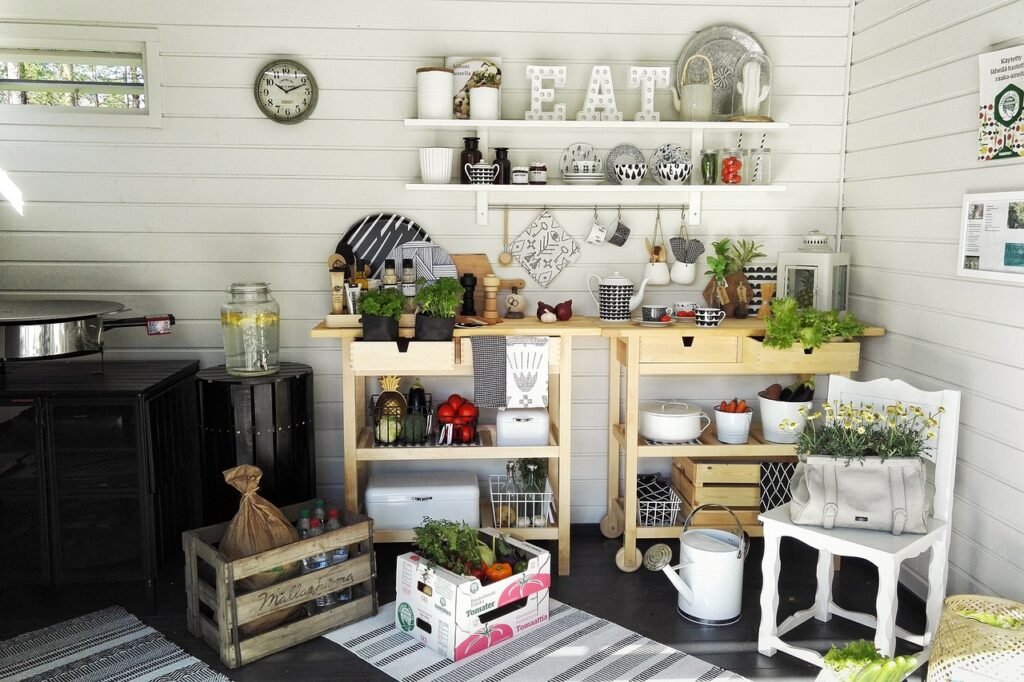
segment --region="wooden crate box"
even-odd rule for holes
[[[186,560],[187,622],[189,631],[219,652],[220,659],[228,668],[236,668],[377,613],[376,570],[373,548],[373,521],[365,516],[342,511],[343,528],[234,561],[219,552],[217,547],[228,524],[223,523],[185,532],[182,537]],[[244,578],[324,552],[329,553],[343,547],[349,547],[350,559],[307,574],[301,574],[261,589],[245,592],[236,584]],[[325,612],[285,621],[249,638],[239,631],[239,627],[279,611],[300,607],[322,595],[338,591],[352,587],[352,599]],[[301,509],[313,507],[313,500],[280,509],[290,521],[295,523]]]

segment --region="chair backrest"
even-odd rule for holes
[[[933,517],[950,523],[952,510],[959,420],[960,392],[951,390],[925,391],[916,388],[900,380],[884,379],[861,382],[834,375],[829,378],[828,401],[835,402],[859,404],[872,404],[875,410],[883,414],[886,406],[898,402],[906,406],[915,405],[921,408],[926,415],[934,413],[942,406],[943,412],[935,417],[939,424],[934,430],[936,437],[931,443],[931,448],[922,456],[934,465],[934,478]]]

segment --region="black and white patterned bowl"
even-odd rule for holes
[[[668,183],[683,183],[689,176],[692,165],[690,162],[665,162],[657,164],[656,171],[659,177],[664,181]]]
[[[647,171],[647,164],[631,163],[629,164],[620,164],[615,166],[615,173],[620,183],[624,185],[632,185],[639,184],[645,176]]]

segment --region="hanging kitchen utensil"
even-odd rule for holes
[[[498,258],[499,265],[507,266],[511,265],[514,261],[512,254],[509,251],[509,237],[508,233],[509,211],[508,204],[504,207],[503,218],[503,248],[501,253]]]
[[[654,233],[652,235],[650,251],[651,252],[650,261],[644,267],[644,278],[650,280],[651,285],[667,285],[670,281],[670,272],[666,260],[666,247],[660,219],[660,206],[657,211]]]
[[[686,226],[686,217],[687,205],[682,206],[682,217],[679,229],[679,233],[676,237],[670,238],[669,242],[673,255],[677,261],[685,262],[686,252],[686,247],[688,240],[688,234]]]
[[[521,234],[510,245],[510,252],[517,261],[537,283],[546,288],[561,271],[572,263],[580,256],[581,244],[564,230],[546,207]]]

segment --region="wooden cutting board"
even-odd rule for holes
[[[456,267],[459,276],[470,272],[477,277],[477,284],[474,291],[474,301],[477,317],[482,317],[484,310],[484,291],[483,282],[484,276],[495,272],[487,254],[480,253],[472,254],[458,254],[452,253],[450,255]],[[502,280],[502,287],[509,289],[514,286],[520,289],[525,289],[525,280]],[[502,307],[499,303],[499,315]]]

